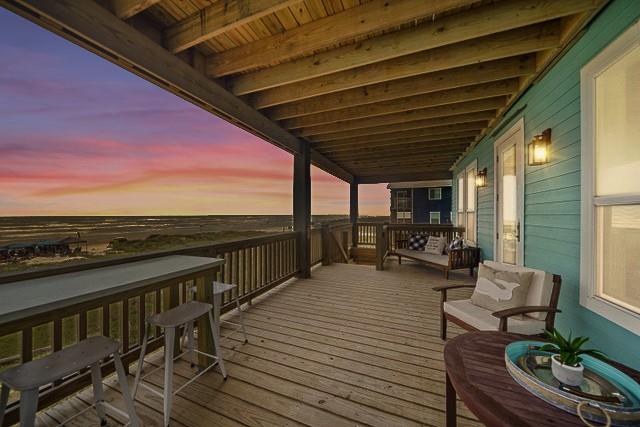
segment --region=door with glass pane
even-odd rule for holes
[[[524,147],[523,121],[521,120],[501,137],[496,143],[496,179],[495,183],[496,205],[496,244],[495,253],[497,261],[510,264],[523,265],[524,258],[523,249],[523,236],[524,164]]]

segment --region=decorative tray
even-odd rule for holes
[[[538,350],[545,343],[537,341],[518,341],[508,345],[505,350],[505,360],[507,369],[516,382],[533,394],[558,408],[579,416],[585,421],[591,421],[614,426],[640,426],[640,385],[627,375],[605,362],[587,355],[583,355],[584,378],[580,387],[567,386],[556,380],[551,371],[551,353]]]

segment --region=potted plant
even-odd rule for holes
[[[565,385],[577,387],[581,385],[583,378],[583,374],[584,368],[581,355],[585,354],[606,361],[607,357],[603,352],[593,349],[584,349],[583,346],[589,339],[588,337],[580,337],[572,338],[570,333],[568,338],[564,338],[556,328],[551,331],[545,331],[545,336],[551,342],[540,347],[540,350],[552,353],[551,360],[551,367],[553,376],[559,381]]]

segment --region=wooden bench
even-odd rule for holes
[[[421,251],[412,250],[405,248],[400,248],[402,243],[399,241],[397,246],[401,249],[396,249],[395,253],[398,257],[398,263],[401,264],[402,257],[410,259],[438,269],[442,270],[445,278],[448,279],[449,275],[449,271],[459,269],[468,268],[472,277],[474,270],[478,265],[480,258],[480,248],[472,247],[467,248],[450,250],[447,255],[439,255],[431,254]]]

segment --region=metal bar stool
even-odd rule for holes
[[[222,297],[225,292],[230,291],[237,288],[237,285],[213,281],[213,295],[214,317],[214,322],[217,328],[219,329],[222,323],[234,326],[235,329],[221,339],[227,339],[239,331],[242,331],[244,338],[244,342],[247,344],[248,340],[245,328],[243,312],[241,308],[238,293],[235,296],[236,308],[239,314],[240,323],[237,323],[225,320],[221,320],[220,316],[222,304]]]
[[[10,390],[20,391],[20,427],[33,427],[35,423],[40,387],[62,379],[85,368],[90,368],[94,394],[94,404],[86,408],[77,414],[64,421],[61,425],[75,418],[86,411],[95,407],[102,426],[107,424],[105,408],[129,419],[129,425],[135,427],[139,426],[133,402],[130,395],[125,371],[119,353],[120,344],[115,340],[102,336],[95,336],[87,339],[37,360],[28,362],[20,366],[9,369],[0,374],[0,381],[2,385],[0,405],[0,426],[2,425]],[[113,357],[114,363],[122,393],[128,413],[123,412],[104,401],[104,396],[100,361]]]
[[[223,378],[227,380],[227,374],[222,357],[216,356],[221,355],[219,331],[215,326],[212,311],[213,305],[197,301],[191,301],[164,312],[153,315],[147,318],[145,332],[133,389],[133,399],[137,393],[138,386],[142,386],[163,399],[164,425],[169,426],[172,401],[172,397],[213,367],[219,365]],[[174,391],[172,382],[173,372],[173,362],[189,352],[192,366],[194,362],[193,358],[195,353],[206,356],[214,360],[212,364],[203,369],[181,386]],[[165,362],[142,376],[141,374],[148,341],[149,327],[159,327],[164,329],[165,343]],[[216,355],[202,352],[194,348],[194,321],[204,315],[208,315]],[[174,357],[173,352],[176,329],[182,326],[186,327],[188,338],[188,349]],[[164,367],[164,387],[162,393],[143,382],[144,378]]]

